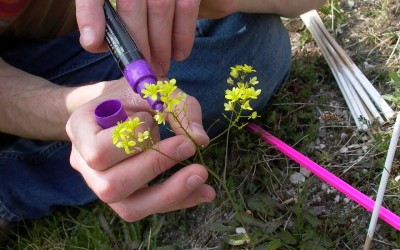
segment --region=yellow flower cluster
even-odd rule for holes
[[[164,107],[165,111],[170,112],[174,112],[176,107],[182,100],[186,98],[185,94],[181,93],[173,94],[177,87],[175,78],[170,80],[158,81],[156,85],[154,84],[145,84],[145,88],[142,91],[144,98],[150,97],[155,101],[159,95],[160,96],[160,100],[164,103]],[[164,113],[157,111],[154,117],[155,121],[159,124],[165,124],[165,118]]]
[[[136,130],[139,126],[145,122],[140,121],[139,116],[134,118],[128,118],[128,120],[124,122],[119,122],[114,130],[112,137],[113,137],[113,144],[115,144],[117,148],[124,148],[126,155],[131,153],[136,151],[134,150],[140,151],[142,147],[144,142],[150,138],[150,129],[143,132],[138,132],[136,135]]]
[[[227,83],[233,87],[225,91],[225,98],[227,101],[224,105],[226,111],[231,111],[235,113],[239,119],[243,110],[253,110],[250,104],[251,100],[257,99],[261,92],[261,89],[255,89],[254,86],[259,83],[256,76],[249,79],[249,74],[256,72],[253,67],[246,64],[242,65],[238,65],[230,68],[230,76],[227,80]],[[250,119],[254,119],[257,117],[257,113],[255,110],[251,115],[247,116],[249,120]]]
[[[137,132],[136,130],[139,125],[143,123],[138,117],[130,118],[124,122],[119,122],[113,132],[113,144],[115,144],[117,148],[123,148],[126,154],[129,154],[133,152],[143,150],[146,140],[151,140],[150,133],[150,129],[143,132]],[[175,79],[170,79],[172,80],[159,81],[155,84],[145,84],[145,87],[142,91],[144,99],[148,97],[156,101],[159,96],[164,105],[164,110],[167,113],[177,113],[176,107],[186,96],[182,92],[174,93],[177,88]],[[156,110],[156,114],[153,117],[158,124],[165,124],[165,113]]]
[[[237,123],[241,118],[255,119],[258,115],[256,110],[249,115],[241,115],[245,111],[252,111],[253,109],[250,104],[251,101],[257,99],[261,92],[261,89],[255,89],[255,85],[259,84],[257,77],[250,77],[249,74],[256,72],[252,66],[245,64],[235,66],[230,68],[230,76],[226,82],[233,87],[225,91],[225,98],[227,101],[224,105],[226,111],[231,111],[235,116],[234,120],[229,119],[232,125],[240,128],[246,125],[238,126]],[[177,88],[175,79],[159,81],[156,84],[145,84],[145,87],[142,91],[144,99],[149,97],[154,100],[160,99],[164,105],[164,111],[162,112],[156,110],[153,119],[159,124],[165,124],[165,114],[171,114],[176,120],[180,112],[185,112],[185,106],[178,108],[177,107],[186,97],[185,93],[175,91]],[[136,131],[139,125],[143,123],[138,117],[130,118],[124,122],[119,122],[114,130],[113,137],[113,143],[119,148],[123,148],[126,154],[142,150],[146,147],[145,140],[151,140],[150,133],[150,129],[143,132]]]

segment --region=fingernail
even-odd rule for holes
[[[205,137],[208,141],[209,138],[202,125],[201,125],[198,123],[194,122],[190,124],[190,129],[192,133],[193,134],[201,137]]]
[[[205,180],[203,180],[200,176],[193,174],[195,175],[191,175],[187,180],[187,183],[190,189],[195,189],[205,182]]]
[[[185,56],[183,52],[178,50],[178,52],[177,50],[174,54],[175,60],[179,61],[183,61],[185,58]]]
[[[89,26],[87,26],[82,29],[81,37],[82,35],[82,42],[84,46],[90,46],[94,42],[96,38],[96,34],[93,28]]]

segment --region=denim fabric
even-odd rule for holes
[[[247,63],[256,69],[262,91],[261,95],[252,106],[259,110],[266,106],[269,99],[278,86],[284,81],[289,71],[291,60],[291,53],[288,35],[279,17],[274,15],[235,14],[220,20],[198,20],[195,42],[191,56],[183,62],[172,61],[169,77],[177,79],[179,87],[187,93],[196,97],[202,106],[205,129],[218,119],[223,119],[222,115],[224,108],[224,92],[227,87],[226,82],[231,66]],[[0,217],[10,221],[17,221],[23,219],[39,218],[50,214],[59,206],[79,206],[93,201],[97,198],[86,185],[80,174],[71,168],[69,162],[70,144],[65,142],[46,142],[26,139],[0,134]],[[23,70],[45,78],[57,84],[70,86],[120,78],[121,74],[110,53],[91,54],[80,48],[78,32],[47,42],[17,41],[0,41],[0,56],[8,63]],[[167,128],[161,128],[162,137],[169,137]],[[210,133],[215,134],[221,126],[213,126]]]

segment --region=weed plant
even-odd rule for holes
[[[346,202],[344,197],[312,175],[304,183],[294,184],[290,182],[290,174],[299,171],[299,167],[244,129],[215,140],[203,153],[204,162],[226,185],[227,190],[214,177],[208,181],[217,189],[217,200],[212,203],[185,210],[151,216],[135,223],[124,222],[105,205],[99,202],[81,208],[62,208],[52,216],[38,221],[26,221],[14,226],[11,234],[0,236],[0,248],[11,249],[242,249],[361,249],[366,235],[370,214],[352,202]],[[384,163],[391,131],[391,123],[377,127],[371,140],[366,138],[367,134],[356,131],[350,120],[321,123],[319,111],[346,110],[345,106],[334,106],[344,102],[326,63],[320,54],[310,34],[298,20],[285,20],[293,41],[293,65],[289,79],[271,101],[268,108],[261,113],[257,122],[277,136],[365,193],[374,198]],[[400,96],[399,78],[400,70],[400,48],[396,43],[400,36],[399,26],[400,4],[395,0],[373,1],[335,1],[331,0],[320,12],[331,32],[379,90],[398,111]],[[385,198],[385,206],[400,215],[399,183],[400,169],[399,158],[397,154]],[[373,243],[373,249],[400,249],[400,233],[381,222]],[[228,189],[238,209],[233,208],[226,194]],[[327,145],[316,149],[316,140],[323,140]],[[340,153],[344,146],[357,148],[347,153]],[[368,147],[366,152],[359,149],[360,145]],[[342,139],[342,134],[348,134],[350,138]],[[248,235],[253,241],[253,245],[249,245]],[[334,201],[339,196],[340,202]],[[237,216],[240,210],[241,219]],[[348,6],[350,2],[355,6]],[[247,234],[243,234],[243,227]]]

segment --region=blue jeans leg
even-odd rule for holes
[[[0,133],[0,217],[10,221],[15,221],[42,217],[50,214],[59,206],[72,206],[83,205],[96,200],[96,196],[88,187],[79,173],[72,169],[69,162],[71,147],[70,143],[53,141],[51,142],[26,139]],[[121,78],[121,73],[109,53],[93,54],[84,51],[79,45],[79,33],[72,33],[64,37],[47,42],[12,41],[12,43],[1,41],[0,56],[8,63],[18,68],[35,75],[40,76],[60,85],[67,85],[71,86],[100,81]]]
[[[263,109],[274,92],[285,80],[289,72],[291,61],[291,51],[289,38],[287,32],[278,16],[274,15],[235,14],[221,20],[199,20],[194,46],[191,56],[184,62],[172,62],[169,78],[176,78],[178,85],[182,90],[198,99],[202,107],[204,127],[212,137],[223,127],[222,122],[226,122],[224,116],[225,90],[230,87],[226,82],[232,66],[247,64],[253,66],[257,72],[253,75],[258,77],[260,83],[255,86],[263,91],[257,100],[252,101],[251,105],[254,109],[259,111]],[[218,119],[222,123],[215,123]]]
[[[177,78],[179,87],[187,93],[196,97],[202,105],[204,122],[206,129],[217,119],[222,119],[225,88],[230,66],[246,63],[255,67],[260,83],[258,87],[262,89],[262,94],[252,106],[257,110],[261,110],[267,103],[273,93],[286,77],[290,67],[290,45],[287,33],[277,15],[263,15],[235,14],[221,20],[199,20],[196,35],[194,47],[191,56],[183,62],[172,62],[169,78]],[[6,136],[8,143],[0,141],[0,217],[10,221],[17,221],[23,219],[39,218],[51,214],[57,206],[77,206],[96,200],[95,196],[78,173],[69,166],[70,144],[65,142],[46,142]],[[46,43],[15,41],[6,44],[0,41],[0,56],[11,65],[61,85],[80,85],[90,82],[116,79],[122,76],[109,53],[91,54],[82,50],[79,44],[77,32]],[[168,136],[168,129],[161,128],[162,137]],[[215,134],[220,127],[213,126],[211,133]]]

